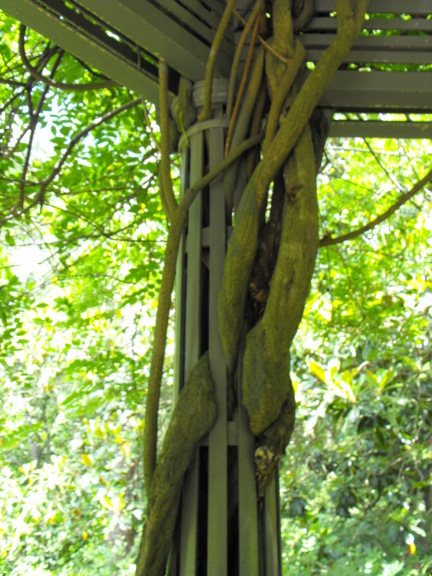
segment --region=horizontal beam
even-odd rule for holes
[[[371,52],[378,51],[406,50],[415,52],[428,50],[432,56],[432,37],[428,35],[424,36],[413,35],[409,36],[394,35],[382,36],[375,36],[358,36],[350,52],[354,52],[358,49]],[[310,47],[317,48],[324,50],[328,48],[334,39],[336,35],[325,33],[321,34],[313,33],[314,34],[305,33],[300,37],[306,49]],[[348,55],[347,60],[350,60]]]
[[[406,112],[432,113],[432,72],[386,72],[372,71],[368,72],[348,71],[338,71],[327,87],[323,96],[319,103],[320,106],[341,111],[354,111],[375,112],[382,111],[395,112],[399,111]]]
[[[367,13],[381,13],[404,14],[420,14],[429,15],[431,11],[431,4],[430,0],[370,0],[367,9]],[[335,11],[335,0],[315,0],[316,12],[331,12]]]
[[[388,138],[411,139],[432,139],[432,122],[391,121],[346,121],[336,120],[331,123],[329,137],[352,138],[358,137],[361,138]]]
[[[430,67],[432,63],[432,50],[426,51],[417,51],[415,52],[404,49],[394,49],[392,50],[377,50],[373,51],[369,50],[353,50],[346,56],[345,63],[347,64],[372,65],[376,64],[399,65],[397,64],[418,66],[422,65]],[[323,49],[314,49],[308,48],[306,51],[306,60],[310,62],[318,62],[323,53]]]
[[[157,101],[157,61],[161,56],[175,72],[174,76],[183,75],[195,81],[203,78],[214,30],[199,18],[210,12],[212,22],[216,25],[218,14],[191,0],[199,16],[195,16],[173,0],[163,0],[167,6],[162,9],[145,0],[69,0],[1,0],[0,8],[18,20],[51,40],[64,49],[102,72],[120,84],[132,89],[138,95],[152,101]],[[234,50],[234,44],[227,40],[222,43],[215,71],[217,75],[228,77]],[[145,58],[139,58],[139,53],[152,55],[153,65]],[[174,16],[180,11],[185,18],[185,22],[177,21]],[[175,82],[169,87],[175,91]],[[166,14],[170,7],[172,14]],[[192,28],[196,26],[197,32]]]
[[[155,0],[155,3],[161,6],[166,13],[170,13],[180,21],[188,24],[193,24],[194,29],[198,20],[206,26],[215,30],[218,26],[221,15],[225,8],[225,0],[213,0],[207,4],[211,4],[211,9],[199,0],[188,0],[181,2],[177,0]]]
[[[387,31],[414,32],[432,32],[432,20],[421,17],[412,18],[408,20],[404,20],[396,16],[391,19],[378,18],[371,18],[365,21],[362,29],[370,31],[374,30]],[[328,16],[316,16],[309,22],[305,28],[306,32],[314,31],[318,32],[327,31],[335,32],[337,28],[337,18]]]

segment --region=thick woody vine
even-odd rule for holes
[[[180,395],[158,459],[156,455],[158,411],[168,320],[179,244],[190,205],[203,187],[223,171],[227,207],[232,208],[238,160],[247,153],[250,176],[235,212],[235,221],[227,252],[218,306],[219,329],[228,369],[232,374],[237,366],[239,345],[243,334],[247,331],[243,364],[242,401],[249,417],[251,430],[256,438],[257,496],[261,498],[289,441],[294,425],[295,402],[290,377],[290,346],[299,325],[308,293],[318,247],[318,210],[316,194],[316,175],[325,136],[322,119],[312,116],[326,86],[345,58],[361,29],[368,0],[356,0],[352,10],[350,0],[335,0],[338,27],[334,39],[302,86],[296,86],[296,78],[304,63],[305,51],[297,34],[313,10],[313,1],[273,0],[271,8],[273,26],[269,39],[262,38],[266,26],[263,0],[257,0],[239,45],[240,51],[249,30],[261,45],[249,54],[236,100],[234,90],[239,58],[235,55],[227,108],[230,115],[226,160],[189,188],[178,203],[173,193],[170,175],[169,146],[170,136],[166,64],[160,61],[160,108],[161,144],[160,193],[169,224],[169,229],[156,323],[146,406],[144,453],[148,510],[137,566],[137,576],[163,576],[175,523],[183,476],[198,442],[212,427],[216,418],[213,384],[206,353],[199,359]],[[206,74],[204,104],[198,122],[210,119],[214,64],[225,29],[234,11],[235,0],[228,0],[210,52]],[[262,140],[261,155],[252,150]],[[265,135],[259,134],[265,112]]]
[[[313,0],[266,0],[256,0],[242,33],[232,65],[226,110],[229,123],[226,139],[226,158],[222,163],[199,180],[177,202],[172,189],[169,154],[172,125],[169,115],[166,65],[160,61],[160,90],[161,148],[160,185],[161,201],[169,223],[169,230],[159,302],[147,399],[145,431],[145,476],[148,499],[148,511],[137,567],[138,576],[159,576],[163,574],[175,524],[182,480],[197,443],[213,426],[216,416],[212,379],[206,353],[199,359],[180,395],[158,458],[156,453],[159,403],[168,320],[179,244],[189,209],[196,195],[223,172],[227,211],[232,213],[239,158],[246,157],[248,181],[235,212],[235,226],[229,243],[219,304],[219,325],[228,369],[232,374],[237,366],[239,342],[246,332],[245,352],[242,357],[243,367],[242,397],[256,441],[257,495],[261,499],[290,438],[294,422],[294,395],[289,376],[289,349],[302,315],[318,246],[328,246],[354,239],[383,222],[432,180],[432,169],[408,191],[402,193],[396,203],[365,225],[339,237],[326,236],[318,241],[315,177],[326,133],[325,121],[316,114],[316,106],[327,84],[346,57],[362,26],[368,0],[346,0],[335,0],[338,29],[333,41],[302,86],[296,86],[297,76],[304,64],[305,52],[299,33],[313,13]],[[24,215],[35,206],[44,204],[45,196],[79,142],[100,125],[141,104],[140,98],[128,101],[118,108],[105,113],[74,134],[65,150],[45,179],[35,183],[29,179],[29,164],[36,133],[49,90],[85,91],[117,86],[114,82],[87,68],[95,82],[73,84],[53,79],[61,67],[64,51],[48,43],[36,59],[26,53],[26,27],[21,25],[18,50],[28,76],[24,84],[11,77],[2,81],[18,89],[13,98],[25,93],[29,119],[15,145],[19,145],[28,133],[28,144],[19,185],[19,196],[0,220],[0,225]],[[235,0],[228,0],[209,55],[205,86],[205,101],[198,122],[210,118],[214,67],[227,24],[232,16],[242,19],[235,9]],[[189,81],[181,79],[179,88],[180,112],[177,122],[179,131],[184,132],[196,120],[194,108],[188,105]],[[248,39],[250,45],[244,70],[239,79],[240,56]],[[264,9],[270,12],[270,30],[266,25]],[[42,83],[42,90],[33,89]]]

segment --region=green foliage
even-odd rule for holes
[[[0,372],[2,407],[0,418],[0,572],[17,576],[29,574],[75,576],[129,573],[135,561],[144,506],[141,440],[156,292],[158,288],[166,228],[157,192],[157,153],[149,125],[138,105],[94,127],[65,156],[72,139],[105,114],[117,110],[133,99],[126,89],[118,87],[89,92],[46,91],[24,71],[18,53],[18,24],[1,13],[0,24]],[[281,497],[283,524],[284,574],[329,574],[426,575],[432,570],[431,339],[432,280],[431,189],[419,193],[390,219],[352,242],[321,248],[307,308],[292,356],[292,376],[299,408],[296,429],[281,470]],[[321,237],[343,235],[380,215],[431,166],[432,150],[429,142],[341,140],[328,142],[319,186]],[[99,79],[69,55],[64,55],[55,78],[76,83]],[[27,31],[26,52],[34,65],[50,43]],[[171,409],[172,360],[168,354],[161,425],[165,426]],[[30,112],[41,106],[30,155]],[[41,187],[64,156],[64,164],[40,196]],[[42,72],[48,76],[55,65],[55,53]],[[151,128],[159,135],[150,109]]]
[[[123,87],[82,93],[51,90],[44,96],[44,85],[29,78],[17,54],[18,24],[1,13],[0,98],[1,171],[0,188],[0,373],[2,389],[2,409],[0,419],[0,543],[0,572],[11,574],[99,574],[126,573],[136,554],[136,534],[140,531],[145,503],[141,467],[143,415],[154,312],[166,227],[158,197],[156,171],[158,155],[142,109],[133,108],[95,126],[98,119],[133,100]],[[70,56],[65,54],[55,76],[65,82],[80,83],[96,79]],[[27,31],[26,51],[33,64],[49,43]],[[29,117],[42,104],[33,139]],[[170,392],[165,397],[164,410],[170,411]],[[153,130],[157,131],[152,110],[148,110]],[[170,384],[171,365],[167,362],[167,379]],[[38,195],[54,174],[42,197]],[[48,76],[53,62],[43,71]],[[61,170],[55,171],[64,157]]]
[[[430,488],[432,470],[431,437],[431,330],[430,313],[432,302],[430,191],[426,191],[400,210],[393,218],[365,235],[349,243],[321,249],[312,290],[296,347],[294,362],[297,387],[298,417],[292,447],[283,463],[282,496],[286,569],[296,569],[302,574],[428,574],[432,566]],[[335,236],[362,225],[395,201],[398,186],[406,188],[431,164],[432,150],[428,142],[371,141],[331,141],[327,147],[327,163],[321,176],[320,199],[322,235],[330,231]]]

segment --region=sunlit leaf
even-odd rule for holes
[[[89,455],[85,453],[82,453],[81,455],[81,459],[84,464],[89,467],[92,467],[92,461]]]

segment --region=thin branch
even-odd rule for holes
[[[151,123],[148,112],[146,104],[146,102],[143,97],[142,100],[142,106],[145,117],[146,124],[149,129],[151,138],[152,138],[158,151],[161,152],[161,146],[156,136],[152,126]]]
[[[262,83],[264,68],[264,63],[265,51],[260,45],[257,50],[250,76],[248,86],[232,138],[231,147],[235,149],[243,141],[247,134],[250,125],[250,121],[254,113],[256,101]],[[231,212],[233,204],[233,197],[237,175],[237,165],[233,165],[230,169],[227,170],[223,177],[223,187],[226,198],[227,210]]]
[[[397,181],[387,169],[381,161],[381,160],[366,138],[364,138],[365,145],[366,145],[370,153],[371,153],[378,165],[386,175],[387,177],[399,191],[400,192],[402,191],[402,187],[400,185]]]
[[[205,84],[203,108],[198,117],[198,121],[203,121],[208,120],[211,116],[211,98],[212,94],[213,78],[216,61],[220,46],[222,42],[225,31],[231,17],[234,8],[235,0],[227,0],[227,4],[215,34],[212,44],[207,62],[205,78]]]
[[[287,64],[289,63],[289,59],[288,59],[283,56],[268,43],[262,36],[258,35],[257,37],[260,43],[270,52],[283,63]],[[246,20],[243,17],[235,8],[232,13],[246,26],[247,24]]]
[[[16,114],[17,108],[17,106],[13,107],[12,106],[12,104],[15,100],[19,98],[24,94],[26,85],[24,83],[24,85],[23,89],[18,92],[13,92],[11,96],[0,108],[0,114],[4,113],[8,108],[12,107],[10,111],[9,109],[9,117],[10,117],[14,114]]]
[[[235,124],[242,102],[244,91],[246,87],[246,83],[254,49],[255,42],[258,30],[259,18],[256,18],[251,40],[243,73],[235,104],[229,126],[225,146],[225,155],[228,155]]]
[[[30,132],[28,145],[27,146],[26,155],[22,172],[20,186],[20,193],[19,206],[21,210],[24,208],[24,203],[26,180],[28,170],[32,151],[33,143],[41,112],[46,98],[49,91],[49,86],[45,85],[44,89],[37,105],[36,111],[33,111],[30,88],[27,92],[30,121],[29,119],[29,128]],[[63,55],[59,54],[57,59],[53,66],[50,76],[54,76],[62,59]],[[40,196],[39,200],[42,204],[44,198]]]
[[[25,83],[9,79],[4,78],[0,78],[0,84],[7,85],[15,87],[24,87],[25,85]]]
[[[41,184],[41,190],[38,195],[43,194],[49,185],[56,177],[60,173],[61,169],[77,144],[92,131],[104,123],[110,120],[121,113],[140,104],[142,99],[136,98],[105,114],[98,118],[74,136],[71,140],[65,152],[51,173]]]
[[[110,120],[119,114],[141,103],[141,98],[136,98],[105,114],[94,121],[88,126],[76,134],[71,140],[65,152],[48,177],[40,183],[40,189],[35,199],[25,208],[20,210],[18,205],[6,216],[0,220],[0,227],[5,223],[15,217],[23,215],[29,211],[42,200],[48,187],[58,175],[66,161],[79,141],[89,134],[93,130],[105,122]]]
[[[105,75],[95,70],[82,60],[75,56],[71,54],[70,54],[83,68],[89,72],[94,76],[95,76],[102,79],[101,80],[109,82],[113,82],[112,80]]]
[[[254,136],[259,133],[261,127],[261,123],[267,98],[267,91],[265,83],[261,83],[261,84],[256,101],[252,118],[250,128],[250,136]],[[247,179],[249,180],[253,172],[254,166],[256,162],[257,154],[257,148],[251,149],[248,153],[246,174],[247,172]]]
[[[20,56],[25,67],[32,77],[43,82],[53,88],[70,91],[85,91],[113,87],[118,85],[115,81],[111,80],[103,81],[91,82],[83,84],[67,83],[57,82],[50,78],[46,77],[33,67],[27,57],[25,51],[25,40],[26,26],[22,24],[20,27],[19,46],[19,50]]]
[[[379,216],[365,225],[344,235],[334,238],[330,236],[326,236],[321,239],[319,243],[319,247],[333,245],[342,243],[346,241],[354,239],[362,235],[366,232],[372,229],[393,215],[401,206],[407,202],[425,186],[432,180],[432,168],[424,178],[415,184],[411,190],[401,195],[397,202]]]
[[[56,208],[64,214],[68,214],[75,218],[76,221],[80,220],[87,224],[91,228],[95,229],[95,234],[83,234],[71,240],[73,241],[81,237],[86,239],[91,238],[105,237],[107,239],[129,227],[133,222],[117,230],[113,230],[109,232],[105,231],[103,225],[102,225],[88,217],[85,213],[77,208],[72,207],[69,202],[65,201],[67,208]],[[106,212],[106,220],[108,223],[112,222],[112,213],[108,215],[108,209]]]
[[[10,158],[14,155],[21,142],[26,135],[30,129],[30,125],[28,125],[16,139],[15,142],[11,148],[8,148],[3,151],[2,152],[2,156],[1,156],[3,160]],[[31,184],[29,185],[33,185],[35,184]]]
[[[239,41],[237,45],[231,70],[230,75],[228,95],[227,99],[226,116],[230,118],[233,106],[237,72],[243,48],[249,33],[256,19],[259,23],[259,16],[264,7],[263,0],[256,0],[255,6],[251,14],[249,19],[245,25]],[[256,35],[255,30],[251,42],[252,45],[255,41]]]

